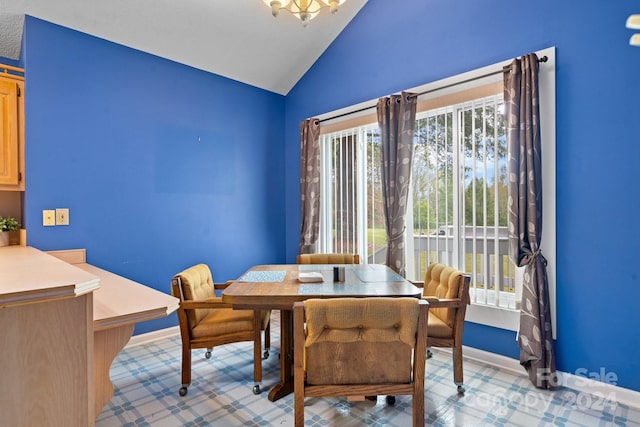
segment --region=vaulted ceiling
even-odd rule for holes
[[[24,15],[28,15],[161,57],[281,94],[288,92],[365,4],[368,0],[349,0],[341,6],[337,14],[331,15],[326,8],[304,29],[302,22],[283,10],[277,18],[271,17],[271,11],[262,0],[0,0],[0,56],[19,59]]]

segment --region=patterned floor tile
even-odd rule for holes
[[[292,394],[273,403],[267,399],[268,392],[279,380],[278,344],[279,340],[279,319],[275,314],[272,323],[272,350],[269,358],[263,362],[263,392],[259,395],[253,395],[252,343],[231,344],[215,348],[210,359],[204,359],[204,351],[193,351],[192,382],[186,397],[180,397],[181,342],[179,335],[125,348],[116,358],[111,369],[111,376],[115,389],[114,395],[97,419],[96,427],[151,427],[250,426],[293,426],[293,398]],[[435,349],[433,358],[428,360],[425,381],[425,425],[446,427],[453,426],[621,426],[640,427],[640,410],[611,402],[598,401],[569,389],[545,391],[534,388],[524,373],[519,375],[468,359],[464,362],[466,394],[460,397],[453,382],[450,354]],[[316,427],[339,426],[369,426],[404,427],[411,424],[411,400],[405,396],[397,396],[395,405],[390,407],[382,396],[376,401],[349,402],[338,398],[308,398],[305,402],[305,425]]]

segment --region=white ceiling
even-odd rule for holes
[[[0,56],[15,59],[19,57],[23,15],[29,15],[126,46],[284,95],[289,91],[365,4],[368,0],[349,0],[341,6],[337,15],[331,15],[326,8],[304,29],[301,21],[283,10],[277,18],[272,18],[270,9],[260,0],[0,0]]]

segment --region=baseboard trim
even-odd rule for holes
[[[640,409],[640,392],[618,386],[614,384],[595,380],[589,377],[593,375],[597,377],[602,374],[599,372],[587,373],[579,375],[561,372],[559,372],[561,384],[568,388],[594,396],[602,405],[611,402],[622,404],[633,408]],[[607,373],[601,368],[606,380]]]
[[[176,335],[180,334],[179,326],[174,326],[168,328],[157,330],[142,334],[132,336],[125,348],[131,347],[143,344],[157,340],[167,338]]]
[[[594,397],[588,400],[595,405],[599,403],[604,404],[619,403],[634,408],[640,409],[640,392],[618,386],[613,383],[618,377],[606,378],[607,373],[602,367],[601,372],[572,374],[559,371],[559,382],[563,386],[578,392],[576,399],[580,399],[580,394],[584,394]],[[463,346],[463,353],[465,358],[471,359],[523,376],[527,375],[524,369],[520,364],[518,360],[497,354],[470,347]],[[432,351],[439,351],[451,353],[451,349],[436,348],[432,348]],[[600,378],[604,376],[605,381],[598,381],[591,378]],[[610,376],[614,376],[611,372]]]
[[[463,353],[465,357],[479,361],[516,374],[525,375],[525,372],[518,360],[501,355],[470,347],[463,346]],[[442,350],[450,352],[450,349],[438,349]]]

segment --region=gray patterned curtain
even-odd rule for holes
[[[412,163],[413,145],[417,99],[416,95],[403,92],[399,95],[394,95],[379,99],[377,106],[377,114],[380,131],[381,149],[381,167],[383,202],[387,243],[387,251],[386,264],[400,275],[405,276],[404,237],[406,212]]]
[[[504,85],[505,116],[507,128],[508,164],[509,171],[508,198],[509,253],[512,262],[521,267],[525,267],[518,339],[520,350],[520,364],[527,370],[531,382],[538,388],[554,388],[557,384],[553,346],[546,261],[540,250],[542,227],[542,179],[540,126],[539,122],[538,59],[535,54],[528,54],[519,59],[515,59],[505,72]]]
[[[300,123],[300,142],[301,146],[300,169],[300,187],[301,199],[300,212],[301,220],[300,231],[299,254],[314,253],[319,231],[319,208],[320,186],[320,170],[319,137],[320,131],[319,120],[315,118],[310,118]]]

